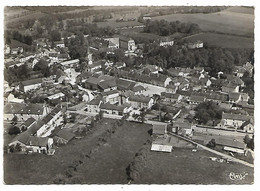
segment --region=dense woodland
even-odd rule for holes
[[[149,21],[145,23],[145,27],[143,32],[147,33],[151,33],[156,34],[162,36],[166,36],[171,35],[177,32],[181,33],[192,34],[200,32],[201,30],[198,24],[192,23],[185,23],[178,21],[169,22],[165,20],[159,20],[161,21],[156,20],[154,21]]]

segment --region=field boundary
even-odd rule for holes
[[[245,165],[249,167],[254,168],[254,165],[245,161],[241,160],[236,158],[223,153],[217,151],[209,148],[203,145],[189,139],[169,132],[169,134],[182,139],[187,141],[193,144],[197,145],[197,147],[199,147],[210,152],[218,155],[222,157],[226,157],[224,158],[229,159],[233,161],[234,162],[235,162]]]

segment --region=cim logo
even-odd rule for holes
[[[230,172],[229,174],[229,178],[234,181],[244,180],[248,174],[249,173],[243,172],[245,173],[238,173]]]

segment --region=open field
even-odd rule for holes
[[[225,12],[233,12],[245,14],[252,14],[252,15],[254,14],[254,10],[253,7],[230,7],[222,11]]]
[[[21,16],[11,19],[5,18],[5,20],[4,24],[5,28],[13,28],[18,26],[16,25],[22,22],[24,22],[28,20],[34,19],[38,19],[46,15],[45,13],[37,12],[31,12],[31,13],[27,15]]]
[[[207,43],[209,47],[213,47],[232,48],[254,48],[254,38],[250,38],[238,36],[222,34],[210,33],[201,33],[193,36],[184,38],[189,41],[203,40],[202,41]]]
[[[137,152],[147,140],[151,138],[148,132],[152,127],[151,125],[135,123],[131,122],[125,122],[123,126],[118,127],[116,131],[112,136],[97,152],[93,154],[84,167],[79,169],[74,175],[77,176],[84,175],[85,179],[84,183],[91,184],[96,184],[100,183],[105,184],[126,184],[127,182],[126,168],[133,159],[134,156]]]
[[[192,152],[191,149],[179,149],[175,148],[172,153],[150,152],[150,155],[148,155],[148,159],[152,165],[148,165],[142,172],[137,180],[132,182],[134,184],[252,184],[254,175],[252,168],[235,163],[220,163],[215,161],[211,161],[209,157],[217,157],[213,155],[213,154],[203,150],[199,150],[196,152]],[[247,173],[244,180],[231,180],[229,176],[230,173],[242,174]]]
[[[152,20],[159,20],[164,19],[168,21],[176,21],[178,20],[182,22],[190,22],[197,23],[203,31],[214,31],[224,33],[235,34],[240,35],[253,36],[254,26],[254,15],[250,14],[246,14],[228,11],[229,10],[227,10],[220,12],[216,13],[204,14],[198,13],[200,14],[174,14],[162,16],[152,17]]]

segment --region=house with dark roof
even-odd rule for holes
[[[92,100],[85,105],[87,106],[85,111],[87,111],[91,113],[99,113],[100,111],[100,106],[102,102],[102,97],[100,96],[98,96]]]
[[[170,131],[177,134],[184,136],[192,136],[193,132],[192,131],[192,124],[188,122],[179,122],[175,121],[171,123],[172,124],[168,126],[171,128]]]
[[[247,102],[243,102],[241,101],[235,104],[238,105],[236,106],[243,108],[241,109],[245,109],[250,110],[254,112],[254,105],[252,104],[248,104]]]
[[[31,135],[35,135],[38,137],[46,137],[50,135],[54,129],[62,124],[63,118],[61,109],[61,105],[57,105],[52,111],[43,118],[42,119],[37,121],[28,131]]]
[[[129,109],[130,105],[119,105],[121,106],[111,104],[109,103],[104,103],[106,104],[101,104],[100,108],[102,112],[106,113],[104,114],[116,115],[123,116],[123,114],[128,113],[128,107]]]
[[[230,74],[226,74],[227,79],[226,77],[227,82],[232,83],[234,85],[238,85],[240,87],[244,87],[245,86],[244,82],[241,78]]]
[[[68,53],[61,53],[57,55],[57,58],[59,62],[63,62],[70,59],[70,57]]]
[[[214,101],[212,102],[220,103],[228,101],[228,96],[227,94],[223,94],[214,92],[208,92],[203,95],[205,96],[207,101]]]
[[[118,68],[116,69],[121,69],[126,67],[126,66],[125,62],[117,62],[115,63],[114,63],[113,67]]]
[[[189,103],[192,104],[198,104],[203,102],[207,99],[203,96],[197,95],[192,94],[189,100]]]
[[[222,116],[222,123],[224,127],[232,127],[236,129],[242,126],[242,124],[246,122],[247,121],[249,121],[252,117],[253,119],[253,116],[237,114],[229,113],[224,113],[223,111]]]
[[[55,47],[64,48],[65,48],[65,45],[63,41],[55,41],[54,43]]]
[[[253,118],[250,118],[250,119],[242,124],[238,129],[244,131],[242,132],[250,133],[254,133],[254,122]]]
[[[239,85],[236,85],[230,82],[225,82],[227,83],[223,83],[221,88],[222,92],[228,93],[231,92],[237,92],[238,94],[239,90]]]
[[[166,123],[164,124],[153,124],[153,130],[152,128],[153,132],[152,131],[153,135],[165,135],[167,132],[167,124]]]
[[[105,103],[109,102],[111,104],[115,104],[119,102],[119,91],[117,90],[110,90],[112,91],[101,92],[100,95],[102,96],[103,100],[104,104]]]
[[[15,115],[17,117],[18,121],[25,121],[31,117],[37,120],[42,118],[48,113],[49,109],[49,108],[44,105],[40,104],[33,104],[15,103],[7,103],[4,107],[4,120],[8,120],[9,121],[13,119]]]
[[[246,69],[242,66],[235,66],[235,68],[234,72],[233,72],[235,76],[240,77],[240,78],[244,76],[244,74],[246,71]]]
[[[87,71],[92,72],[92,73],[95,72],[100,71],[103,65],[104,66],[106,62],[105,60],[98,60],[100,61],[95,61],[90,65],[87,66]]]
[[[75,60],[70,60],[59,63],[65,68],[69,68],[78,67],[79,65],[80,60],[78,59],[73,59]]]
[[[75,134],[70,131],[67,129],[61,129],[54,137],[54,142],[57,144],[66,144],[70,141],[75,137]]]
[[[141,108],[147,109],[151,108],[153,104],[153,98],[148,97],[141,95],[135,95],[133,96],[129,96],[126,100],[127,103],[131,104],[132,107],[136,109],[143,109]]]
[[[20,57],[19,61],[21,62],[25,62],[30,59],[35,57],[37,55],[34,53],[24,52],[26,53],[23,53]]]
[[[230,110],[232,108],[232,104],[228,103],[219,103],[218,106],[223,109],[228,110]]]
[[[193,92],[189,90],[188,91],[178,90],[177,89],[176,93],[182,95],[183,97],[184,98],[188,100],[189,100]]]
[[[171,93],[175,94],[178,89],[178,86],[177,86],[173,83],[170,82],[166,87],[166,93]]]
[[[37,153],[50,154],[51,149],[52,151],[53,143],[53,139],[48,137],[38,137],[32,136],[26,131],[25,131],[14,138],[8,145],[8,151],[10,152],[14,152],[31,153],[29,152]],[[16,151],[17,146],[19,149],[19,151]]]
[[[121,79],[117,78],[116,79],[117,89],[121,91],[129,90],[133,90],[133,86],[134,87],[136,83],[131,81]]]
[[[134,94],[137,95],[143,94],[144,91],[146,91],[146,88],[142,87],[144,86],[138,85],[136,86],[134,86],[133,89]]]
[[[173,103],[177,102],[181,102],[180,101],[182,98],[183,97],[179,94],[175,94],[163,92],[161,94],[161,99],[166,102],[175,102]]]
[[[99,88],[98,84],[100,80],[97,78],[92,76],[88,78],[85,82],[85,86],[87,89],[94,90],[99,90]]]
[[[112,78],[105,80],[103,80],[99,81],[98,85],[100,90],[104,92],[112,91],[113,90],[117,90],[117,85],[115,79],[115,78],[110,79]]]
[[[33,79],[20,82],[19,89],[20,91],[27,92],[27,91],[36,89],[40,87],[41,87],[42,83],[42,78],[37,78],[39,79]]]
[[[110,42],[108,44],[108,48],[113,48],[118,49],[119,47],[119,37],[114,37],[110,38],[104,38],[104,40]]]
[[[29,118],[23,123],[19,126],[19,128],[21,132],[25,131],[31,127],[32,127],[33,124],[37,122],[36,121],[35,119],[31,117],[32,118]]]
[[[121,48],[122,49],[130,52],[134,52],[136,50],[135,41],[132,39],[126,36],[120,36],[119,39],[119,48]]]
[[[237,92],[229,92],[228,95],[230,104],[231,103],[237,103],[241,101],[241,94]]]

